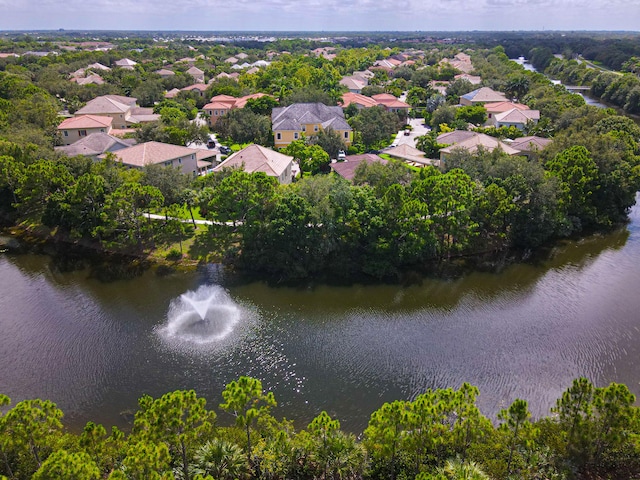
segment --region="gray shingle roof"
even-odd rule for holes
[[[301,130],[302,124],[321,123],[324,128],[330,127],[340,130],[351,130],[351,128],[344,119],[344,114],[342,108],[337,106],[328,106],[321,103],[299,103],[283,107],[274,108],[272,112],[272,118],[273,130]]]

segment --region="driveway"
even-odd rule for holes
[[[430,127],[424,125],[422,117],[415,119],[410,119],[409,122],[413,129],[411,131],[409,135],[404,135],[404,130],[399,131],[395,139],[392,144],[396,146],[404,144],[407,144],[412,147],[416,148],[416,137],[422,136],[426,134],[430,131]]]

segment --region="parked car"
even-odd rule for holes
[[[224,155],[228,155],[231,153],[231,149],[229,147],[222,145],[220,145],[219,149],[220,153]]]
[[[207,148],[211,149],[215,148],[216,145],[215,140],[211,139],[209,139],[207,143]]]
[[[404,131],[404,135],[407,136],[409,136],[411,134],[411,130],[409,129],[405,129]]]
[[[344,150],[339,150],[338,155],[337,157],[338,161],[344,161],[346,158],[346,154]]]

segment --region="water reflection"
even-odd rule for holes
[[[481,387],[480,406],[490,416],[519,397],[528,399],[535,414],[544,414],[575,376],[586,375],[599,384],[615,381],[625,382],[637,395],[640,376],[637,366],[640,341],[640,299],[635,290],[640,278],[637,266],[640,257],[638,208],[634,208],[629,226],[609,234],[563,242],[526,263],[506,265],[497,273],[479,272],[448,280],[426,278],[414,286],[382,285],[271,287],[261,282],[230,281],[216,265],[195,274],[178,273],[160,278],[149,271],[136,279],[104,283],[91,276],[89,270],[62,271],[48,257],[32,255],[0,255],[0,331],[0,348],[4,359],[0,367],[0,391],[17,400],[36,396],[52,399],[67,413],[66,420],[78,429],[89,419],[105,423],[127,425],[121,412],[135,409],[137,399],[144,393],[156,396],[178,388],[194,388],[216,407],[225,384],[241,375],[257,376],[276,396],[280,405],[278,412],[303,424],[323,409],[338,416],[345,427],[360,431],[372,411],[385,401],[413,397],[428,388],[457,387],[465,380]],[[211,316],[224,319],[205,342],[193,342],[180,336],[203,335],[196,323]]]

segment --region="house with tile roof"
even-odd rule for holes
[[[535,136],[528,136],[515,139],[509,143],[511,147],[519,151],[521,155],[525,156],[530,160],[536,159],[539,157],[539,153],[547,147],[552,141],[551,139]]]
[[[60,135],[63,145],[70,145],[94,133],[102,133],[109,134],[112,128],[113,118],[109,117],[93,115],[81,115],[66,119],[58,125],[57,129]]]
[[[514,109],[523,110],[529,110],[529,107],[526,105],[509,101],[502,101],[500,102],[496,102],[488,103],[484,104],[484,107],[487,112],[487,120],[485,123],[486,126],[495,126],[495,115]]]
[[[185,72],[189,75],[194,78],[195,82],[198,83],[204,83],[204,71],[194,66],[192,66]]]
[[[354,103],[358,109],[367,108],[378,106],[383,107],[386,111],[398,112],[406,115],[410,109],[410,105],[397,99],[396,97],[390,94],[378,94],[371,97],[355,93],[348,92],[348,93],[343,94],[341,104],[342,108],[345,108]]]
[[[86,67],[87,70],[92,70],[109,71],[112,69],[98,62],[95,63],[91,64]]]
[[[55,151],[62,153],[69,157],[80,155],[90,157],[95,160],[101,155],[107,152],[114,152],[132,146],[136,140],[124,140],[105,133],[92,133],[69,145],[55,147]]]
[[[343,94],[341,100],[341,104],[342,108],[346,108],[350,105],[355,104],[358,109],[374,107],[379,105],[377,101],[370,97],[357,93],[346,92],[348,93]]]
[[[163,69],[165,68],[155,71],[154,73],[158,75],[162,78],[165,79],[170,77],[175,76],[175,72],[171,71],[173,70]]]
[[[134,61],[127,58],[123,58],[114,62],[114,65],[121,68],[129,70],[133,70],[134,68],[137,64],[138,63]]]
[[[379,105],[384,107],[388,111],[404,114],[406,116],[410,108],[410,105],[400,100],[393,95],[388,93],[383,93],[374,95],[371,98],[375,100]]]
[[[227,78],[232,79],[236,81],[238,81],[239,75],[241,75],[237,72],[230,73],[222,72],[217,75],[216,75],[215,79],[220,80],[218,79],[223,79]]]
[[[190,85],[181,89],[181,91],[190,92],[194,92],[199,96],[203,98],[208,87],[208,85],[203,83],[195,83],[197,84]]]
[[[513,148],[506,143],[495,138],[481,133],[469,132],[474,134],[474,135],[440,150],[440,159],[441,165],[445,165],[447,156],[456,150],[464,150],[472,154],[476,154],[480,150],[491,152],[496,149],[499,149],[508,155],[512,156],[516,155],[520,155],[520,151]]]
[[[217,95],[211,98],[209,103],[204,106],[203,110],[207,115],[209,119],[209,125],[214,126],[217,120],[231,110],[237,108],[244,108],[248,100],[259,98],[269,95],[262,93],[256,93],[254,94],[248,95],[238,98],[227,95]]]
[[[105,95],[97,97],[90,101],[82,108],[75,113],[75,117],[86,115],[93,115],[109,117],[113,118],[113,128],[121,129],[125,129],[130,126],[140,123],[144,123],[158,120],[161,116],[154,114],[152,108],[137,107],[137,98],[128,97],[117,95]]]
[[[494,115],[495,123],[496,128],[505,127],[515,127],[522,131],[530,124],[537,124],[540,118],[540,112],[537,110],[520,110],[516,108]]]
[[[165,98],[169,99],[174,98],[180,94],[181,90],[177,88],[173,88],[165,93],[164,96]]]
[[[469,81],[472,85],[479,85],[483,82],[480,76],[471,75],[466,73],[462,73],[464,74],[459,74],[454,76],[454,80],[465,80]]]
[[[378,163],[385,165],[389,162],[375,154],[363,154],[361,155],[347,155],[344,161],[330,164],[331,170],[340,176],[352,182],[355,176],[357,168],[363,163],[369,164]]]
[[[489,103],[509,101],[503,93],[495,91],[488,87],[482,87],[460,97],[460,104],[464,106],[470,106]]]
[[[338,106],[328,106],[321,103],[298,103],[283,107],[274,108],[272,112],[272,128],[274,135],[274,143],[277,148],[282,148],[299,139],[303,136],[309,137],[317,134],[322,130],[332,129],[339,134],[347,148],[353,142],[353,130],[345,120],[342,108]]]
[[[339,83],[342,85],[346,86],[349,92],[359,94],[361,93],[362,89],[368,85],[368,80],[362,78],[360,77],[348,76],[342,78]]]
[[[293,157],[286,155],[256,144],[252,144],[237,152],[231,155],[214,169],[214,171],[219,171],[226,168],[238,168],[243,170],[248,173],[263,172],[268,176],[276,178],[280,184],[287,184],[291,183],[292,179]]]
[[[195,176],[198,174],[197,155],[197,150],[181,146],[157,142],[146,142],[113,152],[116,158],[116,160],[131,168],[141,169],[148,165],[161,165],[180,169],[181,173]]]
[[[97,85],[101,85],[105,83],[103,79],[100,75],[92,74],[85,77],[75,77],[70,80],[79,85],[89,85],[93,84]]]

